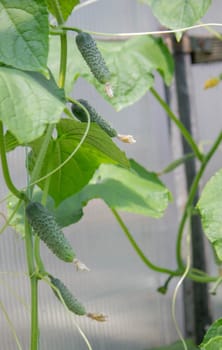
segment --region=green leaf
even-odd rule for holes
[[[32,71],[37,71],[47,75],[48,73],[47,67],[48,45],[48,30],[49,26],[48,21],[48,12],[44,0],[10,0],[12,1],[4,0],[0,0],[0,62],[18,69]]]
[[[6,152],[9,152],[13,150],[18,146],[19,146],[19,142],[18,141],[8,130],[4,136],[4,140],[5,144]]]
[[[144,0],[141,2],[147,3],[151,8],[153,13],[157,18],[161,24],[171,29],[178,29],[191,26],[197,23],[204,15],[208,9],[211,4],[211,0],[175,0],[171,1],[161,0]]]
[[[177,341],[177,342],[170,345],[156,348],[148,349],[151,350],[183,350],[184,348],[184,347],[181,341]],[[193,342],[193,340],[186,340],[187,350],[198,350],[198,348]]]
[[[94,198],[101,198],[111,208],[118,210],[140,214],[158,218],[162,216],[168,204],[171,197],[169,191],[152,172],[149,176],[141,176],[134,171],[120,167],[116,165],[106,164],[102,164],[96,172],[86,187],[75,196],[69,199],[74,202],[72,203],[79,202],[80,207],[87,204],[88,201]]]
[[[222,262],[222,214],[221,216],[222,210],[222,168],[211,178],[205,186],[203,190],[199,201],[196,207],[199,209],[201,217],[203,227],[206,235],[209,240],[213,245],[216,251],[218,257]]]
[[[92,123],[91,127],[86,139],[74,157],[52,176],[50,180],[49,193],[57,205],[68,197],[81,190],[88,182],[101,163],[109,163],[120,164],[128,168],[129,164],[125,155],[113,142],[110,137],[99,128],[96,124]],[[57,139],[51,140],[41,173],[41,177],[49,173],[49,171],[56,168],[70,156],[81,140],[85,131],[86,124],[71,120],[63,119],[57,126]],[[40,139],[33,143],[31,156],[28,162],[32,165],[35,161],[42,143],[41,139]],[[44,180],[39,184],[42,189],[44,186]],[[50,170],[49,167],[49,161],[50,163]]]
[[[55,6],[55,0],[47,0],[48,8],[51,13],[57,18],[58,8],[57,10],[57,5],[58,3],[59,9],[59,10],[61,13],[64,21],[66,21],[69,16],[72,12],[73,8],[81,2],[78,0],[57,0],[56,2],[57,4]]]
[[[222,340],[222,318],[221,318],[217,320],[208,328],[207,333],[206,333],[202,342],[200,345],[200,348],[204,350],[208,348],[206,347],[205,349],[205,347],[210,340],[219,336]]]
[[[203,347],[200,347],[200,349],[205,350],[221,350],[222,348],[222,336],[217,336],[209,340],[208,344],[207,342]]]
[[[98,43],[98,46],[102,53],[109,69],[111,73],[111,82],[114,92],[114,98],[109,98],[105,93],[103,84],[98,83],[83,59],[76,46],[74,37],[70,37],[68,43],[68,49],[69,53],[67,73],[66,92],[71,91],[74,82],[79,76],[84,78],[94,85],[103,97],[118,110],[131,105],[142,97],[154,83],[153,73],[156,69],[161,74],[166,84],[170,84],[173,74],[174,67],[172,57],[162,40],[148,36],[131,39],[123,42]],[[59,69],[57,60],[59,44],[57,38],[53,38],[50,43],[50,51],[48,64],[56,79]]]
[[[3,122],[5,126],[17,139],[19,143],[24,144],[32,141],[41,136],[43,133],[47,124],[57,123],[64,108],[65,102],[64,93],[62,89],[59,89],[53,79],[47,80],[45,77],[38,73],[27,73],[15,69],[4,67],[0,67],[0,118]]]

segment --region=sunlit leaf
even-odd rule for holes
[[[88,182],[93,175],[96,169],[103,163],[121,164],[123,166],[128,167],[129,165],[128,161],[125,155],[115,144],[109,136],[93,123],[88,134],[86,139],[76,154],[63,166],[54,174],[51,176],[49,189],[49,193],[57,205],[68,197],[81,190]],[[84,134],[86,127],[86,123],[82,123],[72,120],[63,119],[57,126],[57,138],[51,140],[42,169],[40,177],[44,176],[54,169],[60,166],[72,153],[78,145]],[[32,152],[29,161],[31,169],[41,147],[42,142],[41,138],[32,144]],[[45,182],[43,181],[39,184],[42,189]]]
[[[149,173],[145,176],[141,176],[134,171],[110,164],[102,164],[92,178],[87,186],[83,188],[83,190],[74,196],[69,198],[69,201],[75,203],[79,203],[80,208],[88,203],[88,201],[94,198],[100,198],[111,208],[118,210],[123,211],[145,215],[157,218],[162,216],[171,198],[169,191],[153,173]]]
[[[221,318],[213,322],[213,323],[208,329],[201,344],[200,345],[200,349],[207,350],[213,349],[212,344],[208,347],[207,344],[213,341],[213,343],[217,340],[219,336],[219,343],[222,344],[221,342],[222,338],[222,320]],[[217,349],[216,347],[215,349]]]
[[[44,0],[15,0],[11,1],[5,0],[0,0],[0,62],[19,69],[31,71],[37,71],[47,75],[48,39],[48,30],[49,26],[48,21],[48,12]]]
[[[59,10],[62,15],[64,21],[68,20],[67,19],[70,15],[75,6],[79,4],[81,2],[78,0],[57,0],[55,3],[55,0],[47,0],[47,3],[49,11],[56,17],[57,17],[58,12],[58,8],[59,6]]]
[[[216,173],[208,182],[204,188],[197,206],[200,212],[202,224],[206,235],[209,240],[213,245],[217,254],[219,259],[222,261],[222,214],[221,216],[222,210],[222,169]]]
[[[211,4],[211,0],[175,0],[171,1],[161,0],[142,0],[142,2],[147,3],[151,8],[153,13],[157,18],[161,24],[169,28],[174,29],[178,29],[191,26],[197,23],[204,15],[208,9]]]
[[[27,143],[32,141],[41,136],[43,133],[47,124],[55,123],[59,121],[60,117],[65,105],[64,93],[62,89],[59,89],[53,79],[48,80],[45,77],[38,73],[28,73],[15,69],[4,67],[0,67],[0,118],[3,122],[5,126],[17,139],[19,143]]]

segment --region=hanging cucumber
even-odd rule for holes
[[[76,101],[78,102],[86,108],[89,114],[91,123],[92,122],[96,122],[110,137],[116,137],[121,141],[125,143],[135,143],[136,141],[132,135],[118,134],[116,130],[103,118],[99,115],[96,111],[87,101],[83,99],[80,99]],[[82,122],[87,122],[87,117],[85,112],[78,103],[72,103],[71,109],[76,118]]]
[[[29,222],[34,231],[40,238],[57,257],[66,262],[74,262],[75,254],[72,247],[69,242],[64,235],[56,221],[54,215],[46,208],[42,204],[38,202],[29,202],[26,208],[26,214]]]
[[[96,123],[111,137],[117,137],[117,131],[104,119],[99,115],[96,111],[87,101],[83,99],[79,99],[78,102],[86,108],[89,113],[91,122],[95,122]],[[71,107],[72,111],[76,118],[82,122],[87,122],[87,118],[86,114],[83,109],[78,105],[74,103],[73,103]]]
[[[73,295],[70,291],[63,283],[61,280],[50,275],[50,277],[49,275],[52,284],[56,289],[53,288],[53,291],[57,297],[61,302],[58,292],[57,293],[56,288],[60,293],[62,297],[65,304],[69,310],[77,315],[81,316],[86,315],[86,310],[83,304],[80,303]]]
[[[111,75],[109,70],[102,55],[97,46],[96,42],[90,34],[83,32],[81,32],[76,35],[76,43],[79,50],[82,56],[86,62],[91,71],[94,76],[101,84],[105,84],[105,90],[107,94],[109,97],[113,97],[113,93],[112,88],[110,84]]]
[[[55,288],[52,287],[53,291],[57,298],[61,301],[59,293],[60,293],[66,306],[69,310],[75,314],[80,316],[84,316],[84,315],[90,318],[99,322],[103,322],[107,320],[107,318],[104,314],[100,313],[88,313],[85,308],[83,304],[76,299],[71,292],[64,284],[60,279],[56,278],[51,275],[49,275],[49,276],[51,283]]]
[[[103,84],[109,82],[110,78],[110,73],[106,65],[105,61],[100,52],[93,37],[89,34],[84,32],[81,32],[77,34],[76,39],[76,43],[78,48],[80,52],[90,69],[93,74],[98,81]]]

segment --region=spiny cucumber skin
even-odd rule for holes
[[[87,110],[89,113],[91,122],[95,122],[111,137],[116,137],[117,135],[117,131],[113,128],[111,126],[108,122],[99,115],[96,111],[87,101],[83,99],[79,99],[78,102],[84,106]],[[82,108],[76,104],[73,103],[71,108],[73,113],[76,117],[78,119],[82,122],[87,122],[87,118],[86,114]]]
[[[52,213],[46,208],[38,202],[30,202],[26,208],[26,214],[29,222],[34,231],[40,238],[57,257],[62,260],[66,262],[73,262],[74,258],[75,258],[75,254],[69,242],[64,235],[56,221]]]
[[[82,56],[86,62],[92,73],[95,77],[100,83],[105,84],[110,81],[110,73],[102,56],[96,44],[96,42],[90,34],[83,32],[81,32],[77,34],[76,39],[76,43],[79,50]]]
[[[63,283],[62,281],[57,278],[55,278],[52,276],[50,276],[50,278],[52,285],[56,287],[59,291],[66,305],[69,310],[77,315],[81,316],[86,315],[86,310],[84,306],[75,298],[69,290]],[[58,293],[57,295],[56,290],[53,289],[53,291],[58,298],[59,298]]]

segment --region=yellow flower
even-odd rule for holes
[[[206,89],[214,87],[218,85],[220,81],[221,80],[217,77],[213,77],[205,81],[204,85],[204,89]]]

